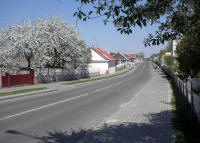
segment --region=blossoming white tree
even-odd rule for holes
[[[78,34],[74,27],[70,27],[69,25],[58,18],[59,17],[52,16],[51,18],[45,19],[38,18],[33,21],[23,22],[13,25],[12,25],[7,28],[0,30],[0,66],[9,67],[23,67],[25,66],[30,69],[36,67],[63,67],[66,65],[69,67],[78,68],[82,63],[87,63],[90,58],[90,51],[86,48],[88,47],[82,43],[78,38]]]
[[[1,38],[0,39],[0,60],[3,66],[7,68],[26,67],[29,69],[35,66],[33,66],[35,61],[33,60],[38,59],[38,58],[40,47],[43,39],[41,38],[40,37],[41,32],[38,24],[40,20],[41,19],[37,19],[37,20],[30,22],[32,21],[25,22],[23,21],[17,24],[14,24],[0,31]]]
[[[44,35],[45,43],[42,49],[42,54],[43,52],[42,59],[42,65],[45,65],[49,67],[63,67],[65,64],[70,65],[74,68],[76,68],[77,63],[80,63],[81,49],[81,48],[83,48],[78,45],[79,41],[78,37],[78,33],[76,32],[74,27],[71,27],[66,23],[62,21],[57,17],[51,17],[48,19],[44,20],[44,22],[41,27],[43,31]]]

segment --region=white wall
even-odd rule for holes
[[[91,48],[91,52],[92,58],[91,56],[91,61],[106,61],[103,57],[98,54],[93,50]]]
[[[100,72],[101,75],[105,74],[109,74],[107,73],[111,74],[115,72],[115,61],[110,61],[106,60],[101,56],[95,52],[95,51],[91,49],[91,55],[92,55],[91,59],[91,63],[89,64],[88,65],[88,69],[89,73],[95,73]]]
[[[116,69],[118,69],[122,68],[126,66],[126,63],[124,63],[116,65]]]
[[[178,40],[173,40],[173,56],[176,57],[176,53],[175,53],[178,42]]]
[[[91,73],[100,72],[101,76],[103,74],[107,74],[108,70],[108,62],[101,62],[103,63],[99,62],[100,63],[96,62],[92,62],[88,65],[88,69],[89,73]]]
[[[115,61],[109,61],[109,74],[110,74],[114,73],[116,69],[115,68]]]

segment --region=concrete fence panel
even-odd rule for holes
[[[2,88],[2,73],[0,69],[0,88]]]
[[[35,72],[35,79],[37,83],[40,83],[62,81],[72,80],[82,78],[86,78],[90,77],[90,75],[88,71],[86,70],[78,70],[70,69],[54,68],[36,68],[34,74]]]
[[[191,79],[186,81],[182,80],[177,76],[179,75],[174,74],[172,70],[168,67],[164,65],[162,68],[164,72],[166,72],[171,78],[182,95],[186,97],[188,101],[188,103],[190,103],[192,109],[196,114],[198,118],[198,119],[200,123],[200,80],[195,78],[193,79]]]

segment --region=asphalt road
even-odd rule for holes
[[[118,110],[119,110],[120,106],[132,99],[134,99],[135,95],[152,79],[152,68],[150,62],[144,62],[136,69],[121,76],[113,78],[100,81],[94,82],[78,85],[71,89],[66,92],[58,92],[35,96],[30,97],[26,97],[8,100],[4,101],[0,101],[0,143],[18,143],[41,142],[50,143],[49,140],[47,141],[46,137],[51,138],[51,134],[52,133],[56,133],[52,136],[58,136],[62,140],[51,141],[54,143],[75,142],[76,138],[80,138],[81,134],[77,137],[76,135],[74,141],[63,141],[61,132],[70,131],[77,131],[89,129],[94,128],[97,126],[108,117]]]

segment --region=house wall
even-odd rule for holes
[[[99,72],[101,75],[109,73],[108,72],[108,62],[92,62],[88,65],[88,69],[89,73],[94,73]]]
[[[115,73],[116,68],[115,67],[115,61],[109,61],[109,66],[108,64],[109,68],[108,66],[109,70],[109,74]]]
[[[93,50],[91,50],[91,56],[92,54],[91,61],[107,61],[105,59],[98,54]]]
[[[88,69],[89,73],[97,73],[102,74],[100,75],[107,74],[108,72],[108,61],[106,60],[98,54],[93,50],[91,48],[91,55],[92,55],[91,59],[91,63],[89,64],[88,65]]]

